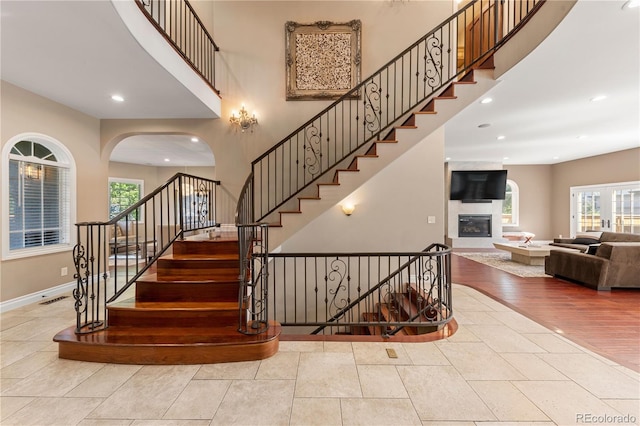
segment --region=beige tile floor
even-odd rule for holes
[[[454,302],[459,331],[449,339],[430,343],[281,342],[279,353],[263,361],[208,365],[168,366],[135,366],[77,362],[57,359],[57,346],[51,340],[55,333],[73,323],[72,298],[49,305],[35,304],[1,314],[0,424],[5,425],[343,425],[440,425],[444,426],[505,425],[639,424],[640,418],[640,374],[590,352],[470,288],[454,286]],[[387,356],[386,348],[394,348],[398,355],[395,360]]]

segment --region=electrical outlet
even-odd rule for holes
[[[67,276],[68,274],[68,268],[66,267],[62,267],[60,272],[61,274],[61,276]]]
[[[428,222],[429,224],[433,224],[436,223],[436,217],[434,216],[428,216]]]

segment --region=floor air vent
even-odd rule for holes
[[[48,305],[53,303],[64,299],[70,297],[68,296],[61,296],[39,303],[41,305]]]

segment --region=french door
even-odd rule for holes
[[[627,182],[614,184],[571,187],[571,232],[573,236],[579,232],[590,231],[606,231],[632,233],[640,233],[640,182]]]

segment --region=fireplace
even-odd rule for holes
[[[492,237],[492,215],[458,215],[458,237]]]

